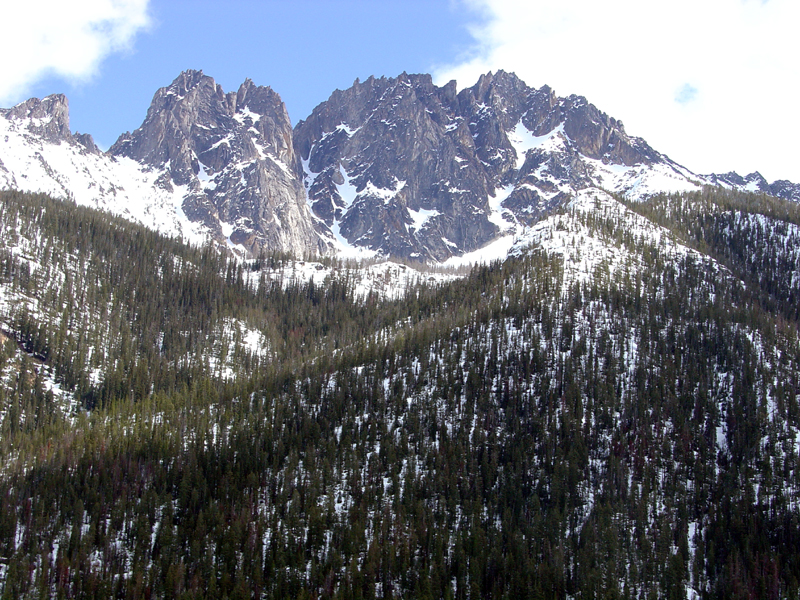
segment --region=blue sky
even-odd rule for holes
[[[61,90],[70,100],[71,128],[92,134],[102,146],[109,146],[123,131],[135,129],[141,124],[156,89],[168,85],[183,69],[201,69],[229,91],[234,90],[248,77],[259,85],[268,85],[280,94],[288,109],[293,123],[305,117],[336,88],[348,88],[357,76],[363,79],[373,74],[394,76],[402,72],[429,72],[469,49],[471,40],[465,26],[471,13],[463,8],[458,10],[446,0],[404,0],[400,1],[350,0],[229,0],[223,3],[209,0],[154,0],[149,3],[150,26],[136,35],[131,48],[110,55],[90,79],[73,81],[54,75],[43,78],[28,90],[28,95],[40,97]]]
[[[35,18],[31,18],[31,4],[0,0],[3,17],[0,33],[0,106],[10,106],[29,97],[64,92],[70,99],[72,129],[90,133],[106,148],[123,132],[140,126],[155,90],[170,83],[183,69],[202,69],[230,92],[248,77],[277,91],[286,103],[293,123],[303,118],[335,89],[349,87],[355,78],[430,71],[439,85],[456,78],[460,88],[472,85],[481,73],[499,69],[515,72],[531,86],[551,85],[559,95],[579,94],[624,123],[629,134],[644,137],[653,147],[698,173],[759,170],[770,180],[785,178],[800,182],[800,166],[792,141],[800,138],[800,121],[795,106],[800,88],[800,38],[794,30],[800,21],[800,4],[794,0],[559,0],[228,0],[224,2],[205,0],[38,0]]]

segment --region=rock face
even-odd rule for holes
[[[705,180],[710,184],[743,191],[761,192],[766,194],[800,203],[800,184],[793,183],[787,180],[777,180],[770,184],[759,172],[753,172],[743,177],[734,171],[722,174],[713,174],[704,176]]]
[[[580,96],[558,98],[550,88],[532,89],[514,75],[502,72],[482,76],[475,85],[457,93],[455,81],[438,88],[429,75],[413,75],[357,81],[346,91],[337,91],[294,128],[294,143],[305,164],[307,193],[314,212],[343,243],[365,247],[389,255],[422,260],[441,260],[480,248],[492,240],[533,221],[580,189],[596,186],[635,195],[649,175],[666,176],[677,189],[694,189],[692,174],[650,148],[643,140],[627,136],[622,123],[603,113]]]
[[[291,124],[284,104],[273,90],[245,81],[236,92],[225,93],[215,81],[200,71],[185,71],[170,86],[157,91],[142,125],[135,132],[123,134],[108,152],[113,156],[125,156],[151,168],[165,170],[158,183],[167,189],[178,186],[186,190],[181,208],[191,221],[200,221],[220,238],[228,238],[255,253],[263,249],[283,250],[298,255],[325,251],[326,246],[319,234],[323,229],[309,211],[302,181],[302,167],[293,145]]]
[[[234,92],[227,92],[200,71],[185,71],[169,86],[157,91],[141,128],[122,135],[107,153],[101,152],[89,135],[70,132],[68,99],[60,93],[0,110],[0,187],[53,194],[109,211],[198,244],[211,239],[244,247],[253,253],[276,250],[299,256],[365,249],[383,256],[421,261],[440,261],[474,251],[502,238],[505,250],[525,233],[525,228],[585,190],[594,188],[638,199],[660,192],[679,192],[711,185],[761,192],[800,202],[800,185],[781,180],[769,184],[759,173],[697,176],[626,132],[622,123],[596,108],[581,96],[558,97],[550,87],[530,88],[516,76],[502,71],[483,75],[474,86],[458,91],[455,82],[436,87],[428,74],[356,81],[348,90],[336,91],[293,130],[285,106],[276,92],[247,80]]]
[[[69,109],[67,97],[62,94],[53,94],[42,99],[32,98],[9,109],[0,109],[0,114],[7,119],[27,122],[27,129],[30,133],[38,135],[51,143],[58,143],[62,141],[72,141],[72,136],[69,126]]]
[[[69,123],[69,105],[66,96],[62,94],[53,94],[42,99],[32,98],[9,109],[0,109],[0,117],[4,117],[7,121],[22,124],[25,131],[43,141],[53,144],[64,142],[71,144],[79,144],[89,151],[95,154],[100,153],[91,136],[87,134],[71,133]]]

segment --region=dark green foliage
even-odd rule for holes
[[[56,342],[58,321],[17,314],[13,333],[35,359],[74,372],[80,394],[94,398],[92,415],[31,425],[3,438],[4,471],[0,481],[0,567],[6,597],[167,598],[687,598],[687,586],[708,598],[797,598],[800,593],[800,456],[798,452],[800,373],[796,315],[772,283],[797,279],[795,269],[761,251],[759,278],[748,278],[744,247],[751,248],[752,227],[724,237],[703,251],[728,259],[732,276],[701,255],[669,256],[596,218],[592,224],[641,254],[643,267],[611,282],[607,275],[565,286],[560,259],[537,253],[475,269],[469,277],[439,288],[419,286],[399,302],[354,301],[349,275],[323,285],[247,286],[240,266],[207,249],[192,249],[105,216],[40,198],[22,197],[20,206],[43,204],[56,220],[98,222],[94,249],[74,250],[85,243],[64,233],[51,234],[85,259],[81,287],[97,306],[119,303],[120,317],[99,319],[117,336],[129,335],[129,354],[114,354],[120,376],[80,384],[93,364],[77,347],[96,347],[96,339]],[[267,332],[275,353],[269,362],[250,355],[248,366],[223,379],[200,359],[221,318],[242,319]],[[114,245],[144,265],[140,275],[122,274],[110,285]],[[663,216],[656,202],[642,208],[700,247],[704,239],[689,236],[689,220]],[[24,263],[9,255],[10,283],[36,286],[36,272],[25,274]],[[42,398],[35,377],[20,377],[18,398]],[[73,306],[65,315],[92,330],[91,319]],[[277,267],[282,257],[262,257],[260,267]],[[23,408],[20,414],[49,414],[44,406]],[[171,342],[147,346],[161,334]]]
[[[762,195],[737,193],[718,188],[707,188],[702,192],[677,196],[657,196],[641,204],[630,204],[630,208],[671,229],[686,241],[722,263],[753,290],[758,290],[754,298],[770,312],[779,312],[796,322],[800,315],[800,279],[797,275],[800,264],[800,207],[795,203]]]

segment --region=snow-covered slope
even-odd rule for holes
[[[326,245],[319,235],[319,224],[307,209],[300,175],[301,171],[291,146],[291,128],[285,108],[278,95],[268,88],[257,87],[248,80],[236,92],[225,94],[212,79],[195,70],[181,74],[171,86],[158,90],[143,125],[132,134],[124,134],[107,153],[99,151],[89,136],[70,133],[68,101],[62,94],[29,100],[11,109],[0,111],[0,188],[45,193],[112,212],[166,234],[199,244],[212,240],[229,244],[238,253],[269,251],[289,252],[298,256],[326,251]]]
[[[518,193],[528,200],[529,204],[510,198],[509,206],[524,219],[526,214],[538,214],[552,206],[552,200],[578,194],[581,190],[594,187],[625,196],[631,200],[641,200],[656,193],[698,191],[705,182],[701,177],[663,155],[654,151],[642,139],[626,136],[621,124],[611,119],[610,127],[620,130],[602,133],[598,137],[624,137],[631,150],[620,156],[614,154],[614,141],[608,144],[608,152],[600,154],[586,147],[587,141],[571,137],[569,130],[584,127],[580,126],[567,127],[571,122],[579,119],[575,114],[587,110],[608,118],[592,106],[585,107],[585,99],[551,99],[552,111],[560,110],[561,122],[542,133],[526,114],[510,129],[505,132],[516,154],[518,171],[513,186],[507,192],[509,197]],[[593,119],[597,117],[580,114],[580,120]]]
[[[641,248],[646,246],[651,251],[658,252],[663,259],[677,261],[691,254],[701,261],[707,261],[710,265],[714,262],[685,245],[668,231],[642,216],[634,213],[606,192],[596,189],[581,190],[561,211],[543,219],[517,236],[508,254],[515,255],[534,250],[539,250],[562,257],[564,273],[564,290],[568,289],[575,283],[586,283],[601,272],[618,280],[634,275],[635,271],[644,268],[644,263]]]
[[[312,281],[316,284],[324,286],[335,280],[351,285],[357,299],[363,300],[371,293],[376,294],[379,300],[394,300],[402,298],[408,290],[420,284],[439,285],[461,278],[468,273],[468,269],[446,268],[427,269],[420,266],[415,267],[390,261],[373,262],[357,260],[326,262],[289,260],[273,268],[265,268],[248,273],[248,281],[253,287],[257,286],[262,275],[268,280],[284,286]]]
[[[69,134],[44,136],[40,129],[58,118],[52,113],[36,116],[21,115],[13,110],[0,115],[0,188],[47,194],[57,198],[72,199],[78,204],[98,208],[140,223],[155,230],[195,243],[201,243],[209,239],[210,231],[203,224],[190,222],[181,207],[187,186],[163,186],[164,170],[147,168],[133,160],[123,157],[116,158],[83,144],[80,137]],[[41,103],[54,102],[66,108],[66,97],[46,97]]]
[[[622,124],[579,96],[559,97],[547,86],[533,90],[513,74],[502,72],[482,76],[476,84],[457,93],[455,81],[438,88],[427,75],[402,75],[394,79],[370,79],[333,94],[292,130],[286,107],[275,92],[247,81],[235,92],[227,92],[200,71],[187,71],[156,93],[141,128],[121,136],[108,153],[101,152],[89,136],[70,132],[67,100],[62,94],[33,99],[0,113],[0,188],[46,193],[111,212],[197,244],[214,239],[241,255],[278,251],[305,258],[320,253],[347,259],[397,259],[459,266],[504,258],[512,247],[549,226],[538,222],[572,202],[584,206],[583,197],[613,194],[638,202],[659,193],[698,191],[706,184],[800,199],[796,185],[781,180],[769,185],[759,174],[699,176],[650,147],[643,139],[628,135]]]
[[[787,180],[777,180],[770,183],[758,172],[753,172],[743,177],[734,171],[729,173],[704,175],[703,180],[708,184],[738,191],[759,192],[800,203],[800,184],[794,183]]]

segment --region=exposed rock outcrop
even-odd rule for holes
[[[200,71],[185,71],[170,86],[157,90],[141,128],[120,137],[108,152],[114,156],[126,156],[153,168],[166,170],[160,185],[186,187],[182,209],[191,221],[200,221],[222,238],[228,238],[235,244],[241,244],[255,253],[263,249],[287,251],[299,256],[309,252],[325,251],[325,247],[305,200],[301,165],[293,146],[291,124],[284,103],[272,89],[255,85],[249,79],[235,92],[225,93],[215,81]]]
[[[708,183],[742,191],[760,192],[777,197],[797,202],[800,202],[800,184],[794,183],[787,180],[777,180],[770,184],[759,172],[753,172],[743,177],[734,171],[722,174],[714,174],[703,176]]]
[[[95,154],[101,153],[90,134],[71,134],[69,120],[69,105],[67,97],[62,94],[52,94],[42,99],[32,98],[9,109],[0,109],[0,117],[20,122],[27,132],[36,136],[43,141],[54,144],[65,142],[72,144],[79,144],[88,151]]]
[[[315,214],[348,244],[366,247],[384,254],[422,260],[441,260],[480,248],[498,236],[539,218],[543,213],[564,202],[578,190],[594,185],[624,192],[641,183],[643,172],[656,168],[670,172],[683,187],[695,187],[688,173],[638,139],[627,135],[622,124],[578,96],[558,98],[550,88],[532,89],[513,74],[502,72],[482,76],[475,85],[457,93],[455,81],[439,88],[428,75],[413,75],[357,81],[346,91],[337,91],[295,127],[295,146],[305,162],[308,195]]]

